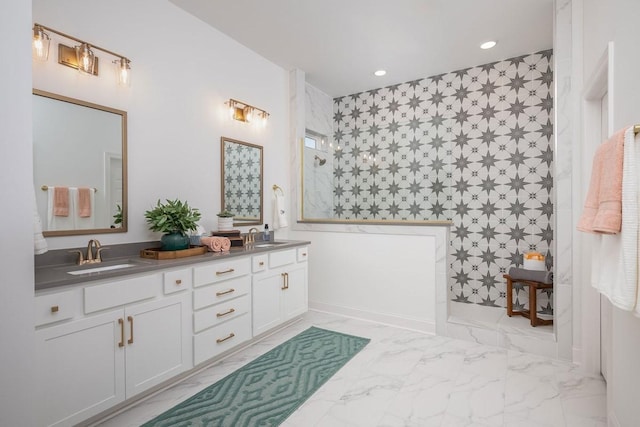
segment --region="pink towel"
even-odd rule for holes
[[[207,246],[210,251],[215,252],[230,251],[231,243],[229,239],[225,237],[201,237],[200,240],[201,244]]]
[[[78,215],[83,218],[91,217],[92,212],[91,209],[91,189],[87,187],[78,187],[78,198],[79,202],[78,209]]]
[[[586,198],[583,213],[578,223],[577,230],[585,232],[608,234],[616,234],[620,232],[622,220],[622,187],[624,144],[624,133],[626,128],[617,132],[608,140],[599,146],[594,157],[590,185]]]
[[[69,214],[69,187],[59,187],[55,186],[54,189],[54,199],[53,214],[56,216],[60,216],[67,217]]]

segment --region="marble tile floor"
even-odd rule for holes
[[[567,362],[447,337],[435,336],[375,323],[310,310],[301,320],[205,369],[199,373],[137,404],[130,409],[97,425],[104,427],[138,426],[234,371],[253,359],[311,326],[315,326],[369,338],[371,342],[283,423],[283,427],[427,426],[512,426],[516,427],[555,426],[577,427],[606,426],[606,388],[603,379],[581,373],[577,367]]]
[[[517,315],[508,318],[505,308],[498,308],[486,307],[475,304],[468,304],[449,302],[446,329],[446,336],[471,341],[482,344],[497,346],[502,348],[554,358],[558,357],[558,345],[555,338],[553,325],[548,325],[532,327],[528,318]],[[543,319],[549,317],[540,315]]]

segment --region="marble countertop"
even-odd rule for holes
[[[141,273],[145,273],[197,263],[234,258],[235,257],[251,255],[291,248],[311,244],[307,241],[280,240],[276,242],[258,242],[254,245],[250,245],[239,248],[232,248],[227,252],[208,252],[202,255],[168,260],[157,260],[142,258],[138,255],[117,256],[112,258],[105,257],[102,263],[79,266],[75,264],[58,264],[35,266],[35,292],[39,291],[76,284],[85,284],[93,281],[123,277]],[[130,267],[75,275],[68,273],[79,271],[119,265],[131,263]],[[262,244],[270,244],[267,246],[259,246]]]

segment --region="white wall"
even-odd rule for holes
[[[34,63],[32,87],[128,111],[128,145],[129,233],[97,236],[103,244],[132,242],[158,239],[160,235],[148,232],[143,213],[152,207],[158,199],[175,198],[186,200],[203,213],[202,225],[209,230],[215,229],[215,215],[220,209],[220,137],[224,136],[264,146],[265,223],[272,223],[271,186],[287,184],[290,174],[289,162],[288,72],[268,61],[167,1],[142,0],[133,2],[120,0],[106,2],[74,0],[33,0],[33,21],[79,38],[126,56],[132,60],[132,88],[118,88],[110,62],[113,58],[96,50],[101,60],[101,77],[83,76],[73,69],[56,64],[54,45],[47,63]],[[259,129],[230,119],[224,102],[230,98],[238,99],[270,112],[270,121],[266,129]],[[51,249],[85,245],[89,236],[47,238]],[[73,43],[52,35],[54,42]]]
[[[637,48],[640,37],[640,27],[637,22],[637,18],[640,14],[640,3],[636,0],[611,0],[604,5],[601,0],[583,0],[584,32],[583,36],[585,77],[592,73],[608,42],[613,40],[615,47],[614,68],[614,91],[608,95],[613,98],[613,128],[617,129],[640,122],[640,56]],[[638,389],[640,382],[640,320],[627,312],[613,308],[611,360],[612,370],[609,374],[607,390],[611,425],[628,426],[637,425],[640,418],[638,407],[640,396]],[[583,266],[589,266],[585,259]],[[584,312],[583,316],[590,315]]]
[[[32,377],[34,356],[33,303],[33,215],[31,125],[31,31],[31,2],[20,0],[8,0],[0,3],[0,55],[3,59],[0,69],[0,163],[0,176],[2,201],[1,228],[3,237],[0,244],[0,269],[2,276],[0,291],[0,336],[2,343],[0,354],[0,426],[26,426],[33,425],[34,402],[32,398],[34,382]]]

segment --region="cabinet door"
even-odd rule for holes
[[[253,293],[252,297],[253,315],[253,335],[254,337],[276,326],[281,323],[281,289],[284,285],[284,277],[280,271],[253,276]]]
[[[286,289],[282,291],[282,310],[283,321],[285,321],[302,314],[308,311],[307,286],[307,273],[306,264],[302,264],[287,270],[287,284]]]
[[[125,309],[126,363],[126,394],[127,398],[162,382],[192,367],[191,360],[190,331],[189,294],[181,294],[147,303],[130,306]]]
[[[124,348],[118,345],[123,339],[119,322],[122,318],[123,311],[119,310],[56,326],[44,328],[36,331],[36,394],[38,426],[71,426],[124,400],[125,392]]]

